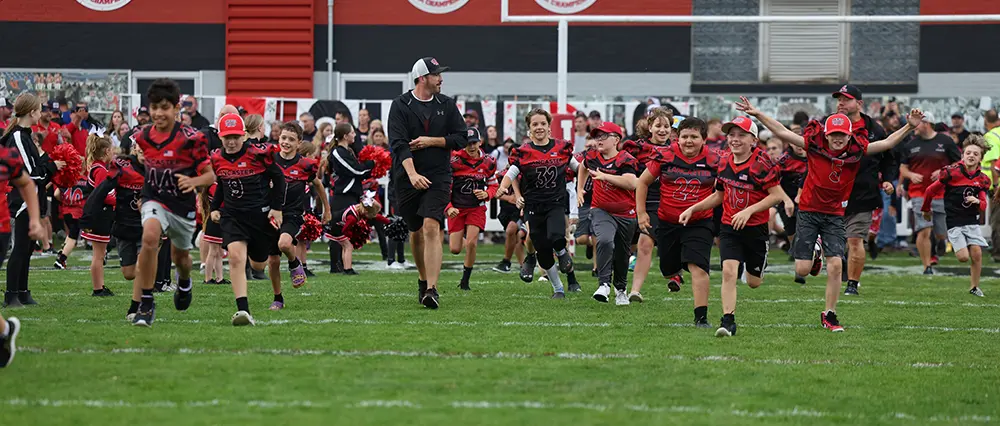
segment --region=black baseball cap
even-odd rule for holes
[[[438,74],[450,70],[450,67],[441,65],[436,58],[430,57],[424,57],[415,62],[411,70],[411,79],[417,79],[417,78],[432,74]]]
[[[467,138],[469,143],[481,142],[481,133],[477,127],[469,127],[467,133]]]
[[[955,113],[951,115],[952,120],[953,119],[963,119],[964,121],[964,115],[960,113]]]
[[[589,114],[589,118],[597,119],[601,119],[602,117],[599,111],[595,110],[592,110]]]
[[[838,91],[833,93],[832,95],[834,98],[838,98],[842,96],[859,101],[862,100],[862,94],[861,90],[856,87],[857,86],[849,85],[843,85]]]
[[[143,114],[150,115],[150,113],[148,107],[144,106],[141,106],[137,109],[136,114],[137,116]]]

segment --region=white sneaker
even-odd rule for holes
[[[593,298],[599,302],[608,303],[609,299],[609,295],[611,290],[610,284],[601,284],[598,288],[593,295]]]
[[[249,313],[245,311],[237,311],[232,317],[232,325],[236,326],[255,325],[255,321]]]
[[[548,280],[548,279],[545,275],[541,275],[538,279],[537,281],[540,282],[547,282]]]
[[[393,264],[388,265],[388,269],[391,270],[405,270],[406,268],[404,265],[398,262],[391,263]]]
[[[642,296],[640,293],[636,292],[631,292],[628,297],[629,301],[634,302],[641,303],[644,301]]]
[[[630,305],[630,299],[628,295],[625,290],[621,290],[615,289],[616,296],[615,298],[617,306]]]
[[[408,261],[404,261],[403,266],[403,267],[407,269],[416,267],[416,265],[407,260]]]

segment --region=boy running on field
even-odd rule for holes
[[[449,238],[449,247],[452,254],[459,254],[464,246],[466,251],[462,278],[459,285],[461,290],[470,290],[469,282],[475,260],[479,234],[486,226],[486,202],[495,196],[498,185],[496,175],[496,163],[493,157],[487,155],[480,149],[481,139],[478,129],[471,126],[468,130],[468,145],[462,150],[452,152],[452,168],[453,178],[451,200],[446,210]]]
[[[943,193],[944,197],[948,238],[951,243],[958,260],[963,263],[971,261],[970,270],[970,294],[981,297],[985,297],[979,286],[982,264],[982,249],[988,245],[980,229],[980,215],[987,210],[987,191],[991,184],[991,179],[980,170],[980,164],[983,154],[990,149],[982,136],[973,133],[965,141],[961,161],[941,169],[936,180],[925,191],[921,212],[926,220],[931,220],[932,210],[932,200]]]

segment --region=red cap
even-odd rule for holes
[[[596,138],[600,133],[617,134],[621,139],[623,136],[622,131],[620,127],[614,123],[605,121],[599,127],[592,129],[590,133],[592,137]]]
[[[755,137],[759,137],[759,133],[757,125],[748,117],[742,116],[736,116],[731,122],[727,123],[722,126],[722,131],[726,134],[734,127],[738,127],[746,132],[751,134]]]
[[[849,118],[843,114],[834,114],[827,118],[825,122],[825,134],[828,135],[834,133],[844,133],[849,135],[853,133],[852,124]]]
[[[221,137],[232,135],[241,135],[245,134],[243,119],[237,114],[230,113],[225,115],[219,119],[218,126],[218,135]]]

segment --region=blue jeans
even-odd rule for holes
[[[890,214],[890,207],[892,204],[892,196],[880,190],[883,202],[883,217],[881,227],[877,236],[876,241],[877,245],[881,248],[892,245],[895,245],[897,238],[897,232],[896,230],[897,220],[895,216]],[[893,181],[893,187],[897,185],[897,181]]]

